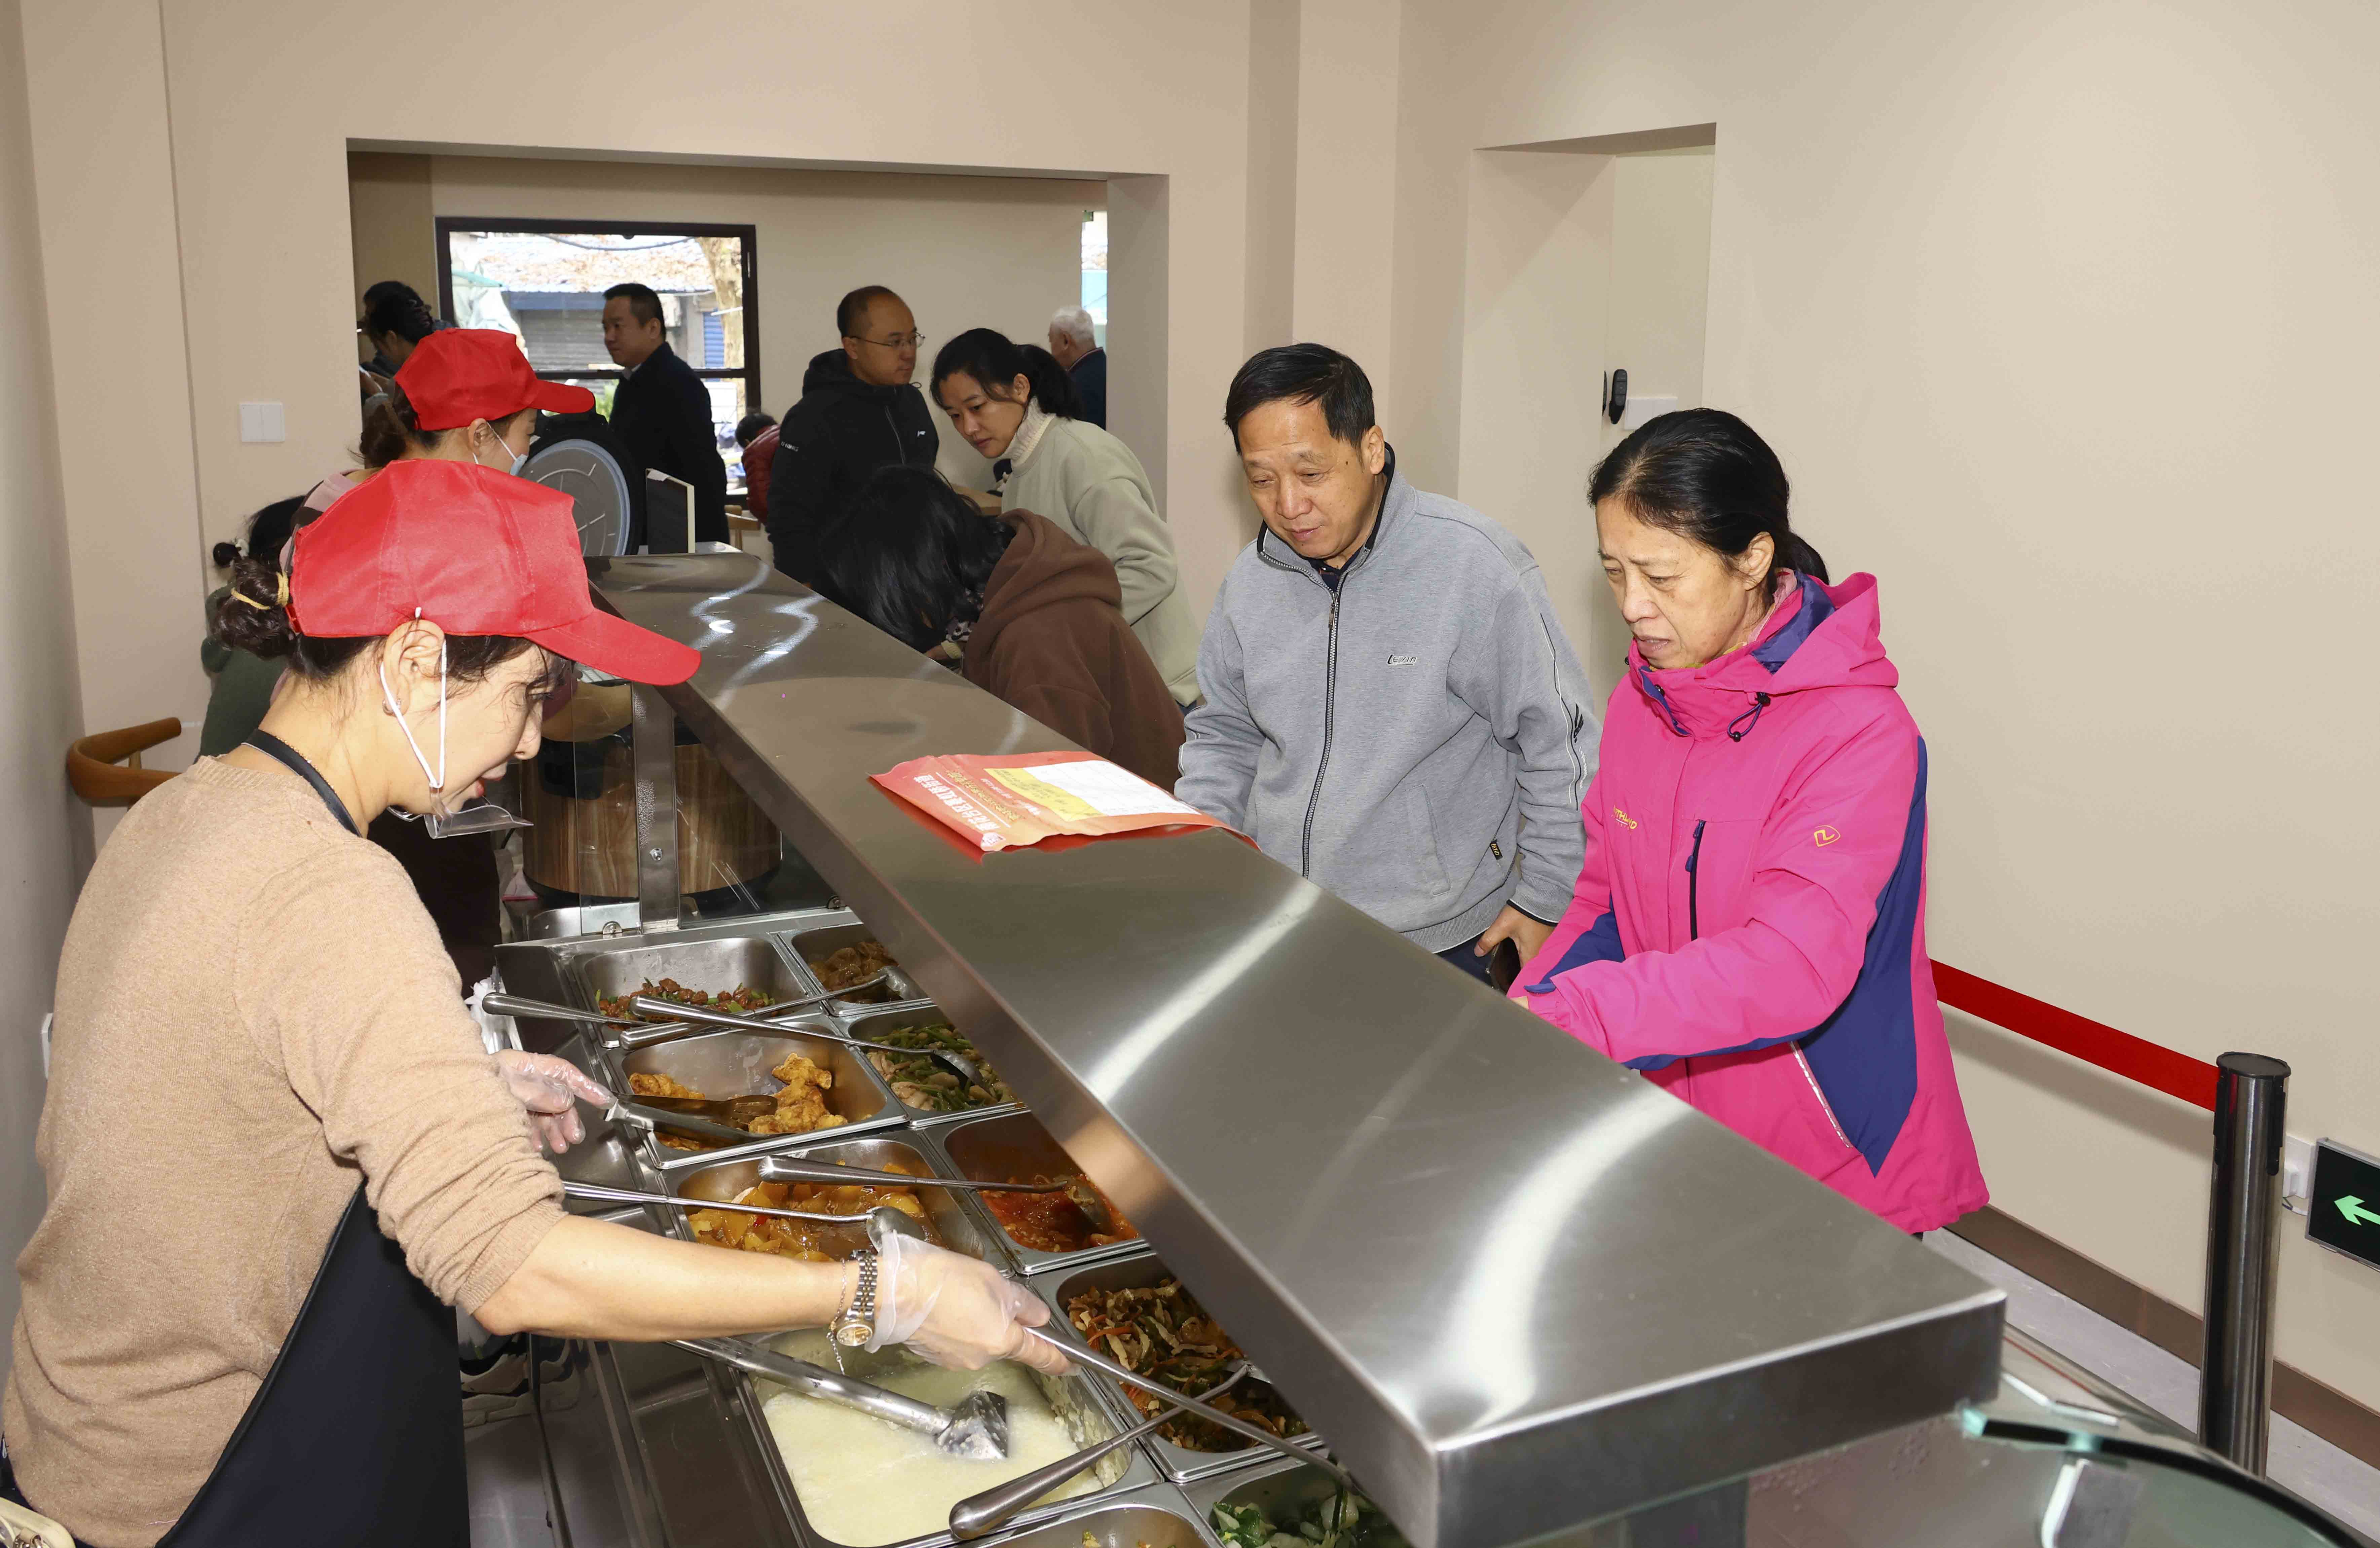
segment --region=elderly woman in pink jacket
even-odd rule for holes
[[[1571,908],[1512,991],[1530,1009],[1903,1229],[1922,1233],[1987,1201],[1937,1006],[1925,937],[1926,752],[1880,641],[1876,579],[1865,574],[1828,586],[1822,559],[1789,529],[1787,478],[1775,453],[1737,417],[1698,408],[1657,417],[1623,441],[1597,469],[1590,490],[1606,574],[1633,637],[1627,675],[1609,702],[1598,769],[1584,807],[1587,855]]]

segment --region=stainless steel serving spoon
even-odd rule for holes
[[[795,1391],[866,1413],[892,1424],[931,1436],[938,1450],[964,1459],[992,1461],[1009,1455],[1010,1426],[1005,1398],[995,1392],[978,1390],[948,1410],[743,1340],[722,1338],[671,1340],[673,1346],[784,1385]]]
[[[672,1001],[655,1000],[666,1013],[666,1020],[656,1021],[652,1017],[610,1016],[556,1003],[492,991],[480,998],[481,1007],[497,1014],[573,1021],[630,1029],[615,1036],[601,1039],[606,1047],[624,1052],[689,1036],[700,1030],[680,1012],[700,1009]],[[873,978],[847,989],[776,1003],[761,1008],[763,1024],[774,1017],[798,1012],[873,983]],[[812,1035],[808,1029],[771,1028],[773,1031]],[[889,969],[875,976],[880,980]]]
[[[1173,1419],[1171,1409],[1064,1457],[955,1503],[949,1513],[949,1527],[953,1536],[965,1542],[988,1535],[1048,1493],[1099,1462],[1102,1457],[1145,1436]],[[1188,1400],[1202,1405],[1250,1373],[1251,1367],[1243,1360],[1220,1382]]]
[[[917,1176],[850,1167],[770,1154],[759,1160],[759,1174],[764,1180],[813,1182],[838,1185],[926,1187],[980,1192],[1012,1192],[1032,1194],[1064,1193],[1084,1214],[1095,1234],[1113,1235],[1116,1223],[1099,1195],[1079,1176],[1049,1183],[1025,1183]]]
[[[654,1204],[691,1211],[710,1210],[866,1227],[872,1244],[880,1247],[882,1237],[890,1233],[925,1240],[925,1229],[903,1211],[882,1204],[857,1214],[841,1214],[698,1198],[567,1180],[563,1181],[565,1196],[592,1201]],[[914,1186],[920,1179],[904,1179]]]

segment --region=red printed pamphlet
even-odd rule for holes
[[[1100,835],[1166,827],[1220,826],[1218,822],[1120,766],[1085,752],[1046,752],[985,756],[946,755],[911,760],[872,777],[873,782],[953,829],[986,851],[1031,845],[1058,835]]]

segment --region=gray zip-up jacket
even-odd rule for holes
[[[1264,851],[1434,953],[1457,945],[1483,932],[1507,902],[1550,922],[1568,908],[1583,861],[1582,798],[1595,767],[1597,729],[1582,668],[1553,612],[1538,566],[1525,547],[1491,519],[1448,498],[1415,491],[1392,469],[1372,542],[1348,562],[1335,594],[1308,562],[1263,531],[1226,576],[1204,633],[1197,669],[1206,702],[1189,714],[1177,796],[1252,837]]]

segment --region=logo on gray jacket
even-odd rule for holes
[[[1418,664],[1420,658],[1415,654],[1392,654],[1389,657],[1388,664],[1392,667],[1411,667]]]

